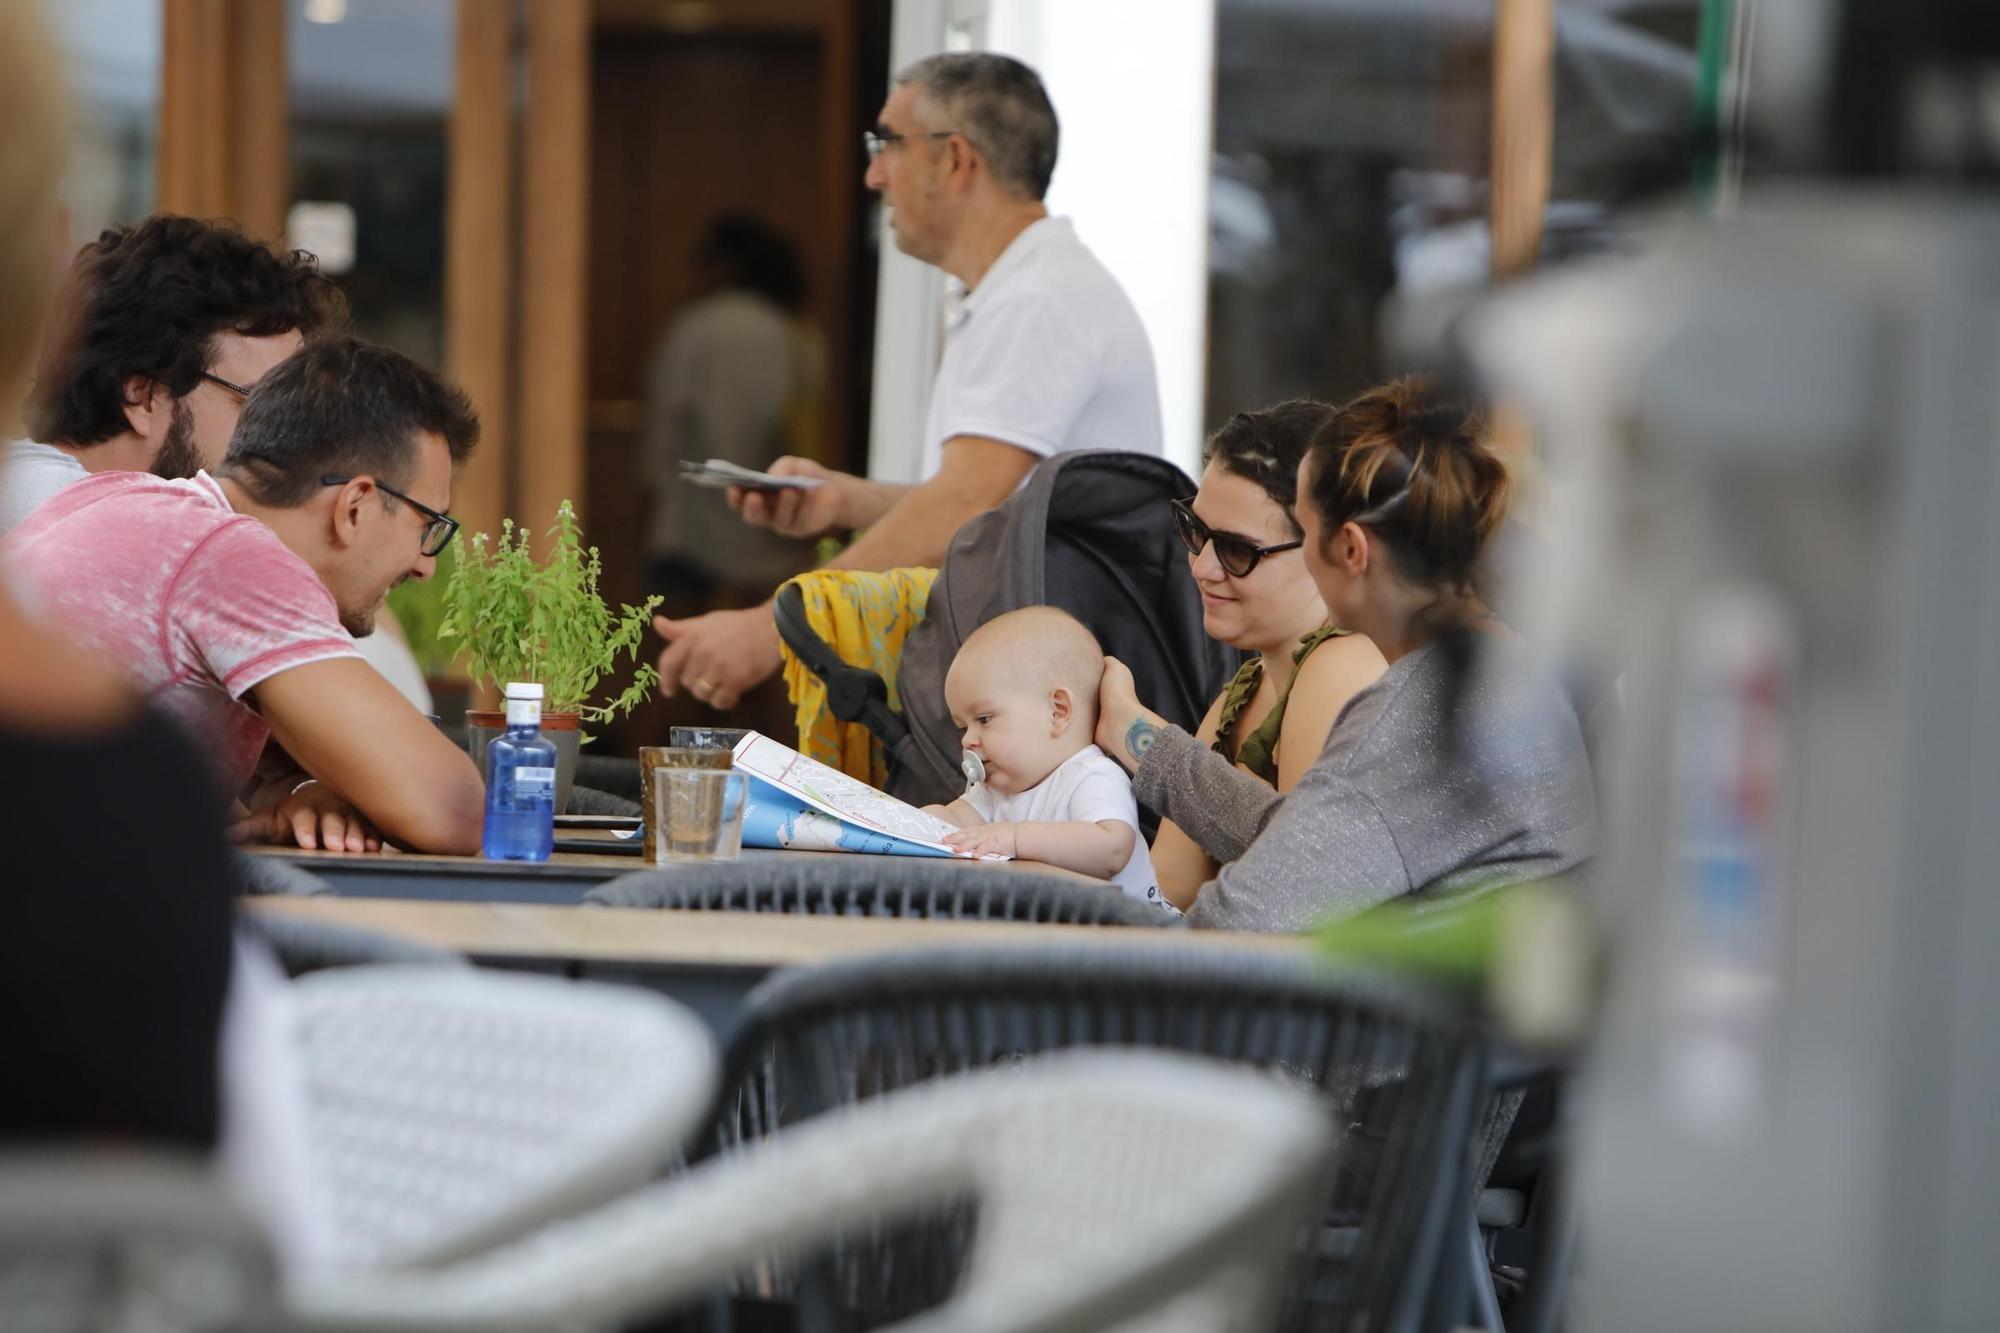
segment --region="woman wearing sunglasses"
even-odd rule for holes
[[[1299,473],[1297,510],[1305,569],[1335,621],[1372,639],[1389,666],[1346,704],[1318,757],[1287,795],[1278,794],[1139,704],[1128,669],[1108,658],[1101,691],[1097,744],[1134,772],[1134,793],[1226,864],[1198,892],[1189,917],[1196,925],[1291,932],[1410,893],[1436,899],[1572,870],[1591,854],[1595,832],[1594,796],[1577,717],[1481,599],[1474,575],[1507,510],[1507,469],[1487,445],[1480,413],[1416,378],[1374,389],[1333,412],[1312,438]]]
[[[1173,522],[1189,553],[1190,569],[1203,599],[1204,628],[1211,637],[1252,655],[1206,713],[1195,738],[1280,793],[1290,791],[1321,751],[1334,720],[1351,696],[1382,673],[1385,663],[1371,641],[1327,624],[1327,611],[1305,565],[1294,505],[1299,462],[1311,437],[1335,413],[1332,406],[1306,398],[1233,417],[1207,443],[1200,489],[1190,500],[1172,502]],[[1217,871],[1217,860],[1177,825],[1163,821],[1152,851],[1161,893],[1184,910]]]

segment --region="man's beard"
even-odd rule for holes
[[[185,400],[176,400],[168,433],[160,446],[152,465],[152,474],[167,479],[191,478],[202,467],[203,461],[193,442],[192,411]]]
[[[361,609],[341,608],[339,614],[342,627],[353,637],[357,639],[368,637],[374,632],[376,615],[381,603],[379,598],[375,603]]]

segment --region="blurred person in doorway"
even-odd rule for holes
[[[1051,216],[1043,202],[1057,161],[1058,119],[1037,74],[1017,60],[985,52],[931,56],[902,71],[868,138],[867,187],[883,195],[897,248],[957,279],[921,446],[920,483],[906,486],[835,472],[804,458],[780,459],[773,473],[821,479],[817,489],[770,494],[732,490],[729,497],[747,522],[798,538],[865,529],[829,566],[863,570],[939,565],[959,526],[1010,496],[1040,459],[1067,451],[1116,449],[1158,454],[1162,449],[1160,401],[1150,344],[1129,297],[1063,218]],[[684,691],[722,710],[780,668],[780,642],[768,600],[755,607],[654,623],[667,645],[658,662],[663,693]]]
[[[788,242],[754,217],[723,214],[710,223],[696,256],[698,295],[676,314],[649,368],[646,461],[650,495],[649,544],[651,589],[666,594],[675,614],[750,603],[811,563],[811,543],[768,530],[746,532],[720,492],[681,483],[677,465],[715,458],[760,471],[784,455],[818,456],[825,373],[825,347],[818,330],[800,316],[804,286],[798,255]]]

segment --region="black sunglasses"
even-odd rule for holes
[[[1248,576],[1265,556],[1300,548],[1304,543],[1303,538],[1273,545],[1260,545],[1239,534],[1211,530],[1192,510],[1190,500],[1173,499],[1169,502],[1176,533],[1191,555],[1198,556],[1204,547],[1212,543],[1217,561],[1230,577],[1241,578]]]
[[[437,557],[448,546],[460,525],[458,520],[425,505],[402,492],[371,478],[377,489],[408,504],[427,519],[421,535],[420,553],[426,557]],[[321,486],[345,485],[352,481],[352,477],[328,475],[321,478]]]

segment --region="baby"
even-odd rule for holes
[[[961,852],[994,852],[1055,865],[1114,882],[1128,895],[1162,904],[1129,781],[1122,769],[1092,742],[1104,654],[1091,632],[1067,613],[1051,607],[1029,607],[994,618],[965,639],[946,677],[945,692],[953,723],[962,729],[969,774],[983,770],[958,800],[929,810],[959,827],[946,841]]]

